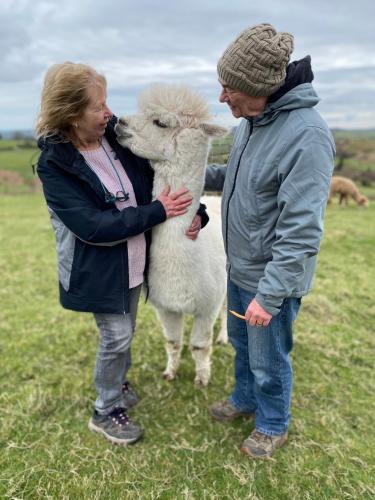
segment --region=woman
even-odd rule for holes
[[[167,185],[154,202],[151,197],[153,173],[148,163],[117,144],[114,128],[116,121],[106,103],[106,79],[89,66],[67,62],[55,65],[47,72],[42,93],[41,108],[36,130],[42,152],[37,167],[55,233],[58,258],[60,300],[63,307],[77,311],[92,312],[98,327],[100,337],[95,370],[97,397],[89,428],[102,434],[113,443],[126,444],[136,442],[143,434],[142,427],[128,418],[127,409],[138,402],[138,397],[125,378],[131,362],[130,348],[135,326],[137,306],[147,262],[152,227],[163,222],[168,218],[184,214],[191,203],[191,196],[184,187],[172,193]],[[202,223],[198,214],[186,235],[195,240]],[[207,218],[202,205],[199,212],[206,224]]]

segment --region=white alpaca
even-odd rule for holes
[[[197,211],[203,189],[206,162],[211,137],[226,134],[226,129],[207,123],[209,116],[207,106],[202,98],[186,87],[172,86],[152,86],[141,95],[139,101],[140,112],[136,115],[122,117],[116,127],[118,141],[139,156],[150,160],[151,165],[155,172],[153,191],[154,199],[169,184],[172,192],[183,186],[188,188],[193,197],[193,202],[186,214],[171,218],[153,229],[148,278],[150,301],[155,307],[161,320],[166,341],[167,363],[164,375],[168,380],[174,379],[179,365],[183,341],[183,314],[191,314],[195,318],[190,338],[190,349],[196,365],[195,384],[207,386],[210,376],[210,362],[214,323],[224,304],[226,293],[225,255],[221,235],[220,212],[218,213],[217,202],[208,198],[208,203],[217,207],[210,214],[210,222],[200,232],[195,242],[187,238],[185,233]],[[223,311],[222,327],[218,341],[226,342],[226,318]]]

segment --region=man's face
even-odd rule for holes
[[[220,82],[222,89],[219,97],[219,101],[228,105],[234,117],[237,118],[255,116],[261,113],[265,107],[267,101],[267,97],[252,97],[240,91],[231,88],[223,82]]]

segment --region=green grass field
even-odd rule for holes
[[[375,279],[374,244],[374,203],[365,211],[352,205],[343,209],[335,205],[328,207],[325,232],[314,291],[304,301],[295,328],[295,346],[293,352],[295,380],[289,445],[278,452],[273,461],[253,462],[239,452],[239,445],[252,429],[246,420],[227,425],[212,422],[206,410],[210,403],[226,396],[231,389],[233,352],[230,346],[214,347],[212,381],[208,389],[198,389],[193,386],[194,369],[190,354],[185,347],[179,378],[171,384],[161,378],[165,360],[161,329],[150,306],[141,303],[133,352],[132,381],[142,397],[141,404],[130,413],[146,427],[145,439],[132,447],[116,447],[86,429],[95,395],[92,380],[97,334],[92,316],[63,310],[58,303],[55,269],[54,239],[42,197],[32,194],[19,196],[1,196],[0,302],[1,358],[0,381],[0,498],[117,499],[368,499],[375,497],[374,371]]]
[[[7,170],[18,173],[27,183],[31,182],[33,178],[32,164],[35,164],[39,153],[39,151],[33,141],[0,140],[0,170]]]

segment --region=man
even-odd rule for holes
[[[234,117],[243,119],[238,126],[227,167],[211,165],[207,167],[206,189],[223,190],[222,203],[223,237],[227,255],[228,289],[228,309],[245,316],[245,320],[228,314],[228,334],[235,351],[235,386],[229,398],[210,407],[211,416],[218,421],[228,421],[242,415],[255,418],[255,429],[242,444],[241,451],[254,458],[268,458],[287,441],[292,384],[292,370],[289,355],[292,348],[292,324],[297,314],[301,299],[310,290],[322,233],[323,220],[334,162],[334,141],[326,124],[314,108],[319,100],[311,84],[313,77],[310,64],[310,57],[288,64],[293,48],[293,36],[287,33],[277,32],[270,24],[261,24],[244,31],[230,44],[218,62],[217,71],[222,89],[219,100],[229,106]]]

